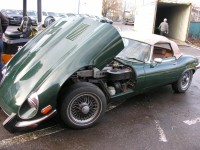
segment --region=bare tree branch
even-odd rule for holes
[[[104,17],[108,15],[109,13],[110,17],[120,17],[118,16],[122,14],[122,6],[123,8],[122,4],[122,0],[103,0],[103,4],[102,8],[103,6],[102,10],[102,14]]]

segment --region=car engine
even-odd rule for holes
[[[131,67],[123,65],[123,64],[116,61],[113,61],[101,70],[91,67],[83,68],[75,73],[76,74],[73,74],[72,78],[74,82],[90,82],[98,85],[99,83],[103,83],[103,88],[107,90],[107,91],[111,96],[132,90],[134,87],[135,81],[134,83],[135,77],[135,75],[133,70]]]

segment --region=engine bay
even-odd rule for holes
[[[103,88],[107,90],[107,91],[111,96],[125,92],[132,90],[134,88],[135,80],[135,74],[132,68],[123,64],[115,60],[106,66],[101,70],[98,69],[93,67],[89,67],[83,68],[78,71],[74,74],[73,74],[72,78],[74,82],[90,82],[96,84],[101,83],[99,82],[103,83]]]

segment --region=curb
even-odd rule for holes
[[[200,47],[190,44],[186,44],[188,45],[179,45],[177,46],[184,47],[191,47],[196,49],[200,51]]]
[[[187,41],[189,46],[198,50],[200,50],[200,47],[194,45],[189,41],[187,39],[186,43]]]
[[[191,47],[196,49],[200,51],[200,47],[192,45],[188,45]]]

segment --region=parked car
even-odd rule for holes
[[[135,20],[134,17],[130,17],[132,18],[126,18],[123,20],[123,24],[128,25],[134,25]]]
[[[58,13],[58,16],[61,17],[67,17],[65,13]]]
[[[75,17],[77,15],[73,13],[67,13],[65,14],[69,17]]]
[[[186,92],[191,83],[193,74],[200,66],[197,58],[187,55],[183,55],[175,43],[164,37],[152,34],[137,34],[131,31],[119,33],[112,25],[106,23],[102,23],[86,18],[74,17],[70,19],[63,18],[55,22],[49,27],[26,44],[5,66],[2,71],[3,77],[0,88],[0,106],[9,117],[2,123],[6,129],[12,132],[19,128],[30,127],[35,127],[41,122],[58,113],[65,124],[71,128],[80,129],[89,127],[94,125],[101,119],[105,112],[107,104],[117,99],[125,99],[147,91],[147,90],[169,84],[171,84],[174,91],[180,93]]]
[[[31,11],[27,11],[27,17],[28,15],[31,19],[32,24],[33,26],[37,26],[38,24],[37,12],[32,10],[33,11],[29,10]]]
[[[90,16],[86,14],[76,14],[77,17],[89,18]]]
[[[53,17],[55,20],[57,20],[63,17],[59,15],[59,13],[56,13],[56,12],[42,11],[42,24],[44,24],[44,21],[46,18],[48,19],[49,17]],[[48,18],[47,17],[48,17]]]
[[[110,19],[106,17],[103,18],[105,19],[107,23],[113,24],[113,21]]]
[[[7,17],[9,21],[9,25],[20,25],[22,20],[22,16],[23,17],[19,12],[19,11],[12,9],[2,9],[1,12]]]
[[[45,16],[44,20],[47,16],[51,16],[55,18],[55,20],[57,20],[61,18],[61,15],[60,17],[59,13],[54,12],[50,12],[46,11],[47,12],[43,11],[42,13],[44,17]]]
[[[98,19],[96,20],[103,23],[107,23],[107,21],[104,17],[100,16],[94,16]]]
[[[38,25],[37,14],[37,12],[33,10],[29,10],[29,12],[28,10],[26,14],[29,18],[30,16],[31,21],[31,25],[36,26]],[[18,10],[18,12],[21,13],[19,14],[23,16],[23,10]]]

